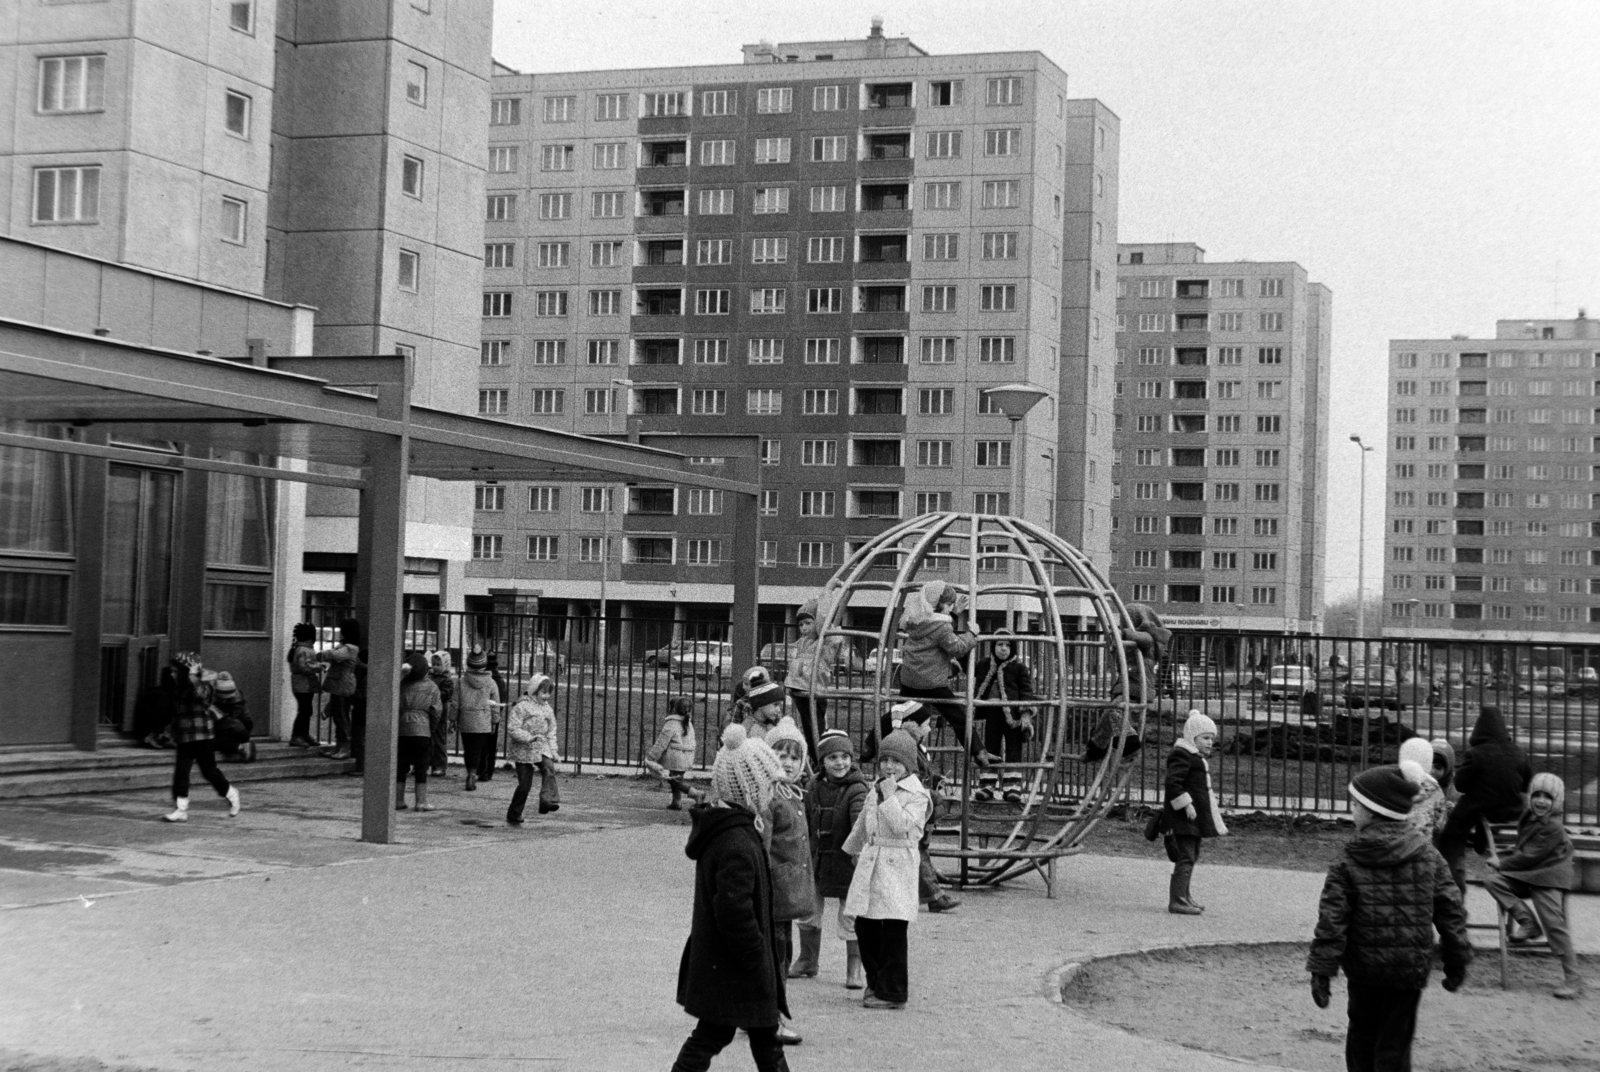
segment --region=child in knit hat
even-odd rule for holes
[[[215,739],[218,752],[234,761],[244,763],[253,762],[256,757],[256,748],[251,738],[253,731],[253,720],[249,714],[247,702],[229,671],[218,671],[211,682],[213,690],[212,704],[216,711]]]
[[[521,825],[526,802],[531,791],[533,774],[537,768],[542,778],[537,812],[544,814],[559,810],[560,803],[555,764],[560,758],[558,747],[558,724],[553,705],[555,692],[554,683],[547,675],[535,672],[525,683],[522,695],[509,714],[507,725],[508,741],[507,756],[515,765],[518,782],[507,811],[506,821],[510,825]]]
[[[830,729],[822,734],[818,746],[819,770],[806,793],[809,832],[814,861],[815,889],[815,910],[811,919],[799,922],[801,955],[790,970],[789,977],[814,977],[819,971],[823,917],[829,898],[838,901],[837,926],[840,938],[846,942],[847,959],[845,985],[847,989],[863,989],[860,955],[853,920],[843,912],[854,871],[854,860],[842,849],[865,804],[869,793],[868,783],[857,766],[851,741],[844,729]]]
[[[803,790],[800,783],[807,773],[807,749],[805,737],[793,718],[785,715],[767,734],[765,742],[777,756],[783,768],[783,777],[775,783],[769,813],[769,853],[773,890],[773,916],[777,929],[780,970],[788,977],[793,953],[791,924],[795,921],[813,922],[815,911],[815,885]],[[787,1045],[798,1044],[802,1037],[786,1024],[780,1024],[779,1040]]]
[[[1174,868],[1169,885],[1169,913],[1199,916],[1204,909],[1192,899],[1190,888],[1192,874],[1199,858],[1203,839],[1227,835],[1228,831],[1213,793],[1206,757],[1214,750],[1217,733],[1216,722],[1198,710],[1191,710],[1184,725],[1183,732],[1168,757],[1165,784],[1165,806],[1158,828],[1163,834],[1166,853]]]
[[[1512,918],[1511,942],[1520,943],[1538,938],[1541,924],[1551,949],[1561,960],[1565,980],[1552,996],[1570,1000],[1581,997],[1585,991],[1565,914],[1562,893],[1574,886],[1573,844],[1563,825],[1564,782],[1554,773],[1542,772],[1531,778],[1528,807],[1519,820],[1515,848],[1509,855],[1488,861],[1490,873],[1485,880],[1485,888]],[[1525,901],[1531,900],[1538,919],[1537,924]]]
[[[1349,1022],[1345,1061],[1350,1069],[1408,1068],[1419,1002],[1432,968],[1434,929],[1441,939],[1445,989],[1453,993],[1461,986],[1473,953],[1466,932],[1466,914],[1447,863],[1427,838],[1406,821],[1418,789],[1396,766],[1383,766],[1361,772],[1350,785],[1357,831],[1326,875],[1312,947],[1306,963],[1314,1002],[1323,1009],[1330,1003],[1332,978],[1342,968],[1347,978]]]
[[[684,776],[693,764],[697,747],[696,737],[692,721],[693,699],[685,696],[675,696],[668,701],[668,711],[658,735],[642,762],[646,768],[665,780],[671,789],[671,800],[667,806],[668,810],[680,810],[682,796],[687,795],[696,800],[699,794],[684,783]]]
[[[1443,827],[1449,812],[1449,803],[1442,788],[1431,772],[1435,753],[1431,743],[1423,737],[1412,737],[1402,743],[1399,752],[1399,767],[1402,772],[1418,789],[1418,794],[1408,816],[1408,822],[1432,841]]]
[[[712,769],[713,803],[691,809],[691,830],[685,853],[696,863],[691,933],[680,962],[676,1000],[698,1023],[679,1051],[674,1069],[707,1069],[712,1059],[734,1039],[737,1029],[745,1028],[756,1067],[764,1072],[787,1072],[788,1068],[779,1036],[780,1016],[788,1013],[783,972],[779,970],[772,911],[773,881],[762,833],[776,783],[784,776],[780,760],[763,741],[749,738],[740,724],[726,726]]]
[[[866,977],[864,1008],[903,1009],[909,997],[907,928],[918,912],[919,841],[932,810],[931,798],[916,775],[919,759],[917,742],[902,728],[885,735],[877,751],[879,778],[842,848],[857,859],[843,911],[853,918]]]

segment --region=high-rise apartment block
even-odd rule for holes
[[[761,438],[763,604],[792,606],[811,596],[862,540],[917,512],[955,509],[1018,514],[1051,527],[1105,562],[1109,552],[1110,438],[1118,119],[1097,102],[1068,100],[1066,74],[1037,52],[936,57],[877,28],[865,40],[746,46],[744,64],[543,75],[496,73],[490,110],[478,412],[590,434],[653,432],[758,434]],[[485,483],[478,486],[468,591],[535,590],[549,609],[592,614],[604,560],[612,598],[636,609],[701,604],[713,617],[727,608],[729,512],[719,495],[648,488]],[[1009,421],[986,403],[983,388],[1021,380],[1050,393],[1023,421],[1015,457]]]
[[[1393,340],[1390,344],[1387,510],[1384,562],[1385,629],[1388,636],[1593,643],[1600,629],[1600,482],[1600,377],[1600,324],[1580,314],[1575,320],[1500,320],[1493,339]]]
[[[1125,599],[1151,604],[1176,624],[1202,628],[1314,631],[1321,627],[1325,560],[1328,396],[1332,293],[1293,262],[1204,262],[1204,251],[1191,243],[1121,244],[1118,271],[1113,579]]]

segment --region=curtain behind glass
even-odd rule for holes
[[[0,549],[19,552],[71,554],[74,548],[73,513],[75,487],[71,459],[67,455],[0,446]],[[0,425],[5,431],[60,437],[58,431],[15,421],[2,421]]]
[[[249,566],[267,568],[271,566],[271,482],[263,478],[212,472],[209,476],[209,510],[206,557],[209,565]],[[233,452],[218,452],[219,459],[250,464],[263,464],[257,456]]]

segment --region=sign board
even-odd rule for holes
[[[1171,629],[1212,629],[1221,628],[1222,622],[1220,618],[1214,617],[1191,617],[1167,615],[1162,615],[1162,621],[1165,626]]]

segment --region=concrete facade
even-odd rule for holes
[[[1492,339],[1391,340],[1389,359],[1389,431],[1383,592],[1386,636],[1594,644],[1600,630],[1600,522],[1593,521],[1600,506],[1600,410],[1597,406],[1600,324],[1581,314],[1574,320],[1500,320]]]
[[[1024,513],[1105,560],[1109,551],[1111,333],[1116,203],[1117,118],[1097,102],[1068,101],[1066,74],[1039,53],[930,57],[902,38],[747,46],[743,65],[543,75],[496,74],[491,109],[479,411],[591,434],[756,432],[764,436],[763,604],[802,603],[865,538],[904,518],[932,508]],[[616,489],[608,511],[601,488],[488,484],[479,489],[467,591],[476,596],[513,588],[592,614],[604,532],[611,532],[609,598],[626,602],[727,605],[727,517],[718,503],[650,488]],[[1022,446],[1013,460],[1008,420],[980,404],[984,386],[1025,380],[1052,392],[1022,423]],[[1010,502],[1018,465],[1024,502]]]
[[[1204,251],[1192,243],[1121,244],[1119,247],[1113,578],[1124,598],[1152,604],[1171,621],[1194,628],[1320,630],[1325,563],[1328,393],[1331,335],[1331,293],[1293,262],[1204,262]]]

